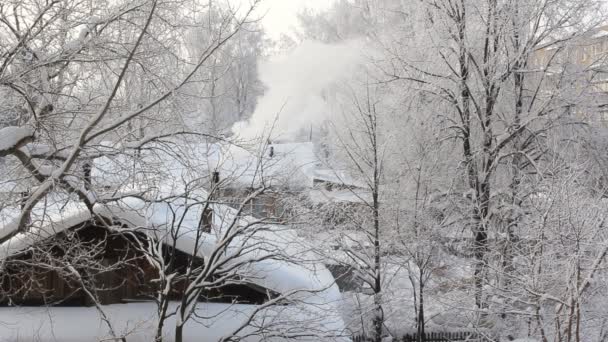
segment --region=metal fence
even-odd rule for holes
[[[393,339],[394,342],[416,342],[420,341],[429,342],[448,342],[452,341],[483,342],[488,342],[492,341],[496,342],[496,340],[478,332],[468,331],[461,331],[457,332],[433,332],[425,333],[420,340],[418,333],[404,335]],[[353,342],[374,342],[373,338],[361,335],[353,336]]]

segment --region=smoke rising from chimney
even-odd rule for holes
[[[362,44],[356,41],[330,45],[313,41],[305,41],[288,54],[275,60],[261,63],[259,69],[261,80],[267,88],[265,95],[259,100],[255,111],[249,120],[236,123],[233,128],[233,132],[241,138],[250,139],[267,135],[272,131],[271,138],[277,138],[283,140],[293,140],[304,130],[307,138],[312,126],[317,126],[330,117],[331,112],[324,94],[332,84],[353,72],[356,66],[364,60],[361,53]]]

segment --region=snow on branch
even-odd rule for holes
[[[32,141],[34,137],[34,133],[33,129],[26,127],[21,127],[11,126],[0,129],[0,157],[5,156],[9,154],[14,150]]]

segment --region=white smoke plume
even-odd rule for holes
[[[355,41],[330,45],[313,41],[305,41],[290,53],[275,60],[261,63],[259,69],[261,79],[267,88],[265,95],[260,99],[252,116],[248,121],[238,122],[233,128],[233,132],[238,136],[245,139],[251,139],[270,134],[271,138],[291,140],[300,132],[307,131],[320,124],[332,114],[323,95],[324,91],[332,84],[353,72],[357,65],[363,61],[361,50],[361,44]]]

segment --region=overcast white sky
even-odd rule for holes
[[[291,27],[297,24],[296,14],[306,7],[321,10],[329,7],[335,0],[263,0],[260,9],[260,14],[267,13],[264,17],[263,22],[268,34],[273,38],[278,38],[283,33],[288,33]],[[236,0],[243,4],[248,4],[251,0]]]

